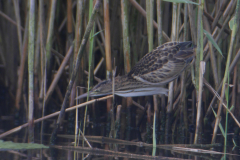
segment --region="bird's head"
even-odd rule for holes
[[[89,97],[103,96],[106,95],[111,94],[112,90],[112,81],[110,80],[105,80],[99,83],[90,90],[89,93]],[[79,99],[87,97],[87,95],[88,93],[85,93],[81,95],[76,98],[77,99]]]

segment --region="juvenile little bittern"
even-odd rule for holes
[[[119,76],[114,78],[115,87],[114,94],[124,97],[144,96],[158,94],[163,94],[167,95],[168,89],[160,87],[170,82],[179,76],[186,67],[190,64],[194,57],[194,47],[190,41],[188,42],[172,42],[166,43],[158,47],[151,52],[145,55],[132,69],[127,75],[123,76]],[[89,97],[98,96],[102,96],[112,94],[112,80],[106,80],[101,82],[89,91]],[[80,95],[77,99],[83,98],[87,96],[87,93]]]

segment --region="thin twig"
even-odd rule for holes
[[[87,143],[90,148],[92,148],[92,146],[91,145],[87,139],[84,135],[80,128],[79,129],[79,130],[81,134],[82,135],[85,142]]]
[[[18,24],[7,15],[1,11],[0,10],[0,15],[4,18],[6,19],[13,24],[17,26]],[[21,25],[20,27],[23,32],[24,30],[24,29]]]
[[[208,87],[210,91],[212,91],[215,96],[220,100],[221,100],[221,98],[217,91],[215,91],[211,85],[205,80],[207,79],[203,79],[204,84]],[[240,127],[240,124],[237,119],[234,115],[229,109],[223,101],[222,104],[225,108],[230,114],[238,126]]]
[[[73,51],[73,46],[72,44],[69,48],[69,49],[66,55],[59,68],[48,90],[45,97],[45,103],[47,104],[52,93],[53,93],[54,89],[58,82],[64,70],[64,69],[68,62]]]

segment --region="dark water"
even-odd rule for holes
[[[56,145],[52,146],[49,145],[50,135],[51,130],[47,130],[42,136],[38,133],[40,132],[35,133],[35,143],[40,144],[42,138],[42,143],[46,148],[39,148],[35,146],[23,146],[27,144],[27,128],[15,133],[10,135],[4,138],[0,143],[0,160],[12,160],[39,159],[46,160],[51,159],[61,160],[70,159],[68,160],[77,159],[145,159],[190,159],[220,159],[224,158],[224,147],[220,144],[214,147],[204,147],[185,145],[185,146],[177,144],[171,145],[159,145],[156,150],[153,149],[151,144],[147,144],[136,140],[128,141],[100,136],[87,135],[86,137],[92,147],[91,149],[85,142],[83,147],[74,147],[74,135],[70,134],[62,134],[65,132],[70,132],[63,129],[62,127],[58,136]],[[240,159],[239,152],[239,147],[227,146],[227,152],[226,159]],[[15,144],[13,148],[8,148],[7,145],[1,147],[1,142],[8,142],[10,141]],[[87,127],[86,132],[90,133],[94,128],[90,123]],[[48,120],[45,125],[47,126],[51,126],[52,121]],[[230,144],[233,137],[230,134],[228,137]],[[105,125],[97,124],[101,127],[97,128],[106,127]],[[82,146],[81,137],[79,141],[80,146]],[[37,124],[34,130],[39,130]],[[155,152],[155,156],[152,156],[153,152]],[[20,145],[24,143],[26,144]]]

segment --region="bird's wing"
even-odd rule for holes
[[[190,42],[169,42],[171,43],[166,43],[166,44],[157,48],[143,57],[132,69],[128,74],[128,76],[130,76],[135,79],[145,83],[152,84],[164,84],[168,83],[177,77],[189,64],[192,60],[194,56],[194,47],[190,46],[193,44]]]

